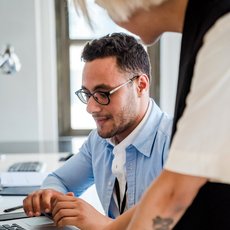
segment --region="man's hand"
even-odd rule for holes
[[[56,225],[56,226],[61,227],[68,225],[73,225],[79,227],[80,229],[87,230],[101,230],[106,227],[109,223],[113,221],[113,220],[105,216],[99,212],[87,202],[79,198],[77,198],[67,194],[68,195],[60,195],[55,198],[53,203],[52,204],[53,209],[52,214],[53,219]]]
[[[27,215],[31,217],[34,216],[40,216],[42,211],[43,212],[48,213],[52,211],[51,204],[52,200],[59,195],[63,194],[59,192],[52,189],[42,189],[31,193],[23,200],[23,204],[24,210]]]

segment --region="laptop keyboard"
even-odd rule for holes
[[[0,230],[26,230],[26,229],[15,223],[11,224],[10,225],[8,224],[0,225]]]

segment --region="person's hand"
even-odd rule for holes
[[[53,209],[52,212],[52,216],[56,226],[61,227],[68,225],[72,225],[77,227],[83,230],[101,230],[105,228],[109,223],[113,221],[113,220],[108,217],[105,216],[96,210],[95,208],[85,201],[83,199],[74,197],[67,194],[68,195],[63,195],[57,196],[52,204]]]
[[[52,189],[41,189],[36,191],[35,191],[28,195],[23,201],[23,207],[26,214],[31,217],[34,216],[40,216],[41,214],[41,212],[49,213],[52,211],[51,206],[52,199],[53,199],[57,196],[63,194],[59,192]]]

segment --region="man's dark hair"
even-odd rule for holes
[[[147,53],[142,45],[132,36],[128,35],[124,33],[112,33],[98,39],[95,39],[85,45],[83,52],[81,57],[83,61],[88,62],[92,61],[99,58],[111,57],[112,56],[116,57],[118,67],[122,70],[127,72],[131,72],[136,74],[145,73],[150,79],[150,67],[149,58]]]

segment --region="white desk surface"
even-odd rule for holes
[[[9,153],[5,154],[0,154],[0,172],[2,172],[7,171],[8,167],[12,164],[17,162],[32,161],[39,161],[44,162],[46,166],[45,171],[49,172],[52,171],[61,166],[62,162],[59,161],[60,157],[65,156],[66,156],[70,153]]]
[[[22,205],[23,201],[23,199],[26,197],[22,196],[0,196],[0,214],[7,214],[2,211],[6,209],[8,208],[10,208],[20,205]],[[24,210],[22,209],[18,209],[16,210],[11,212],[11,213],[16,212],[21,212]]]

